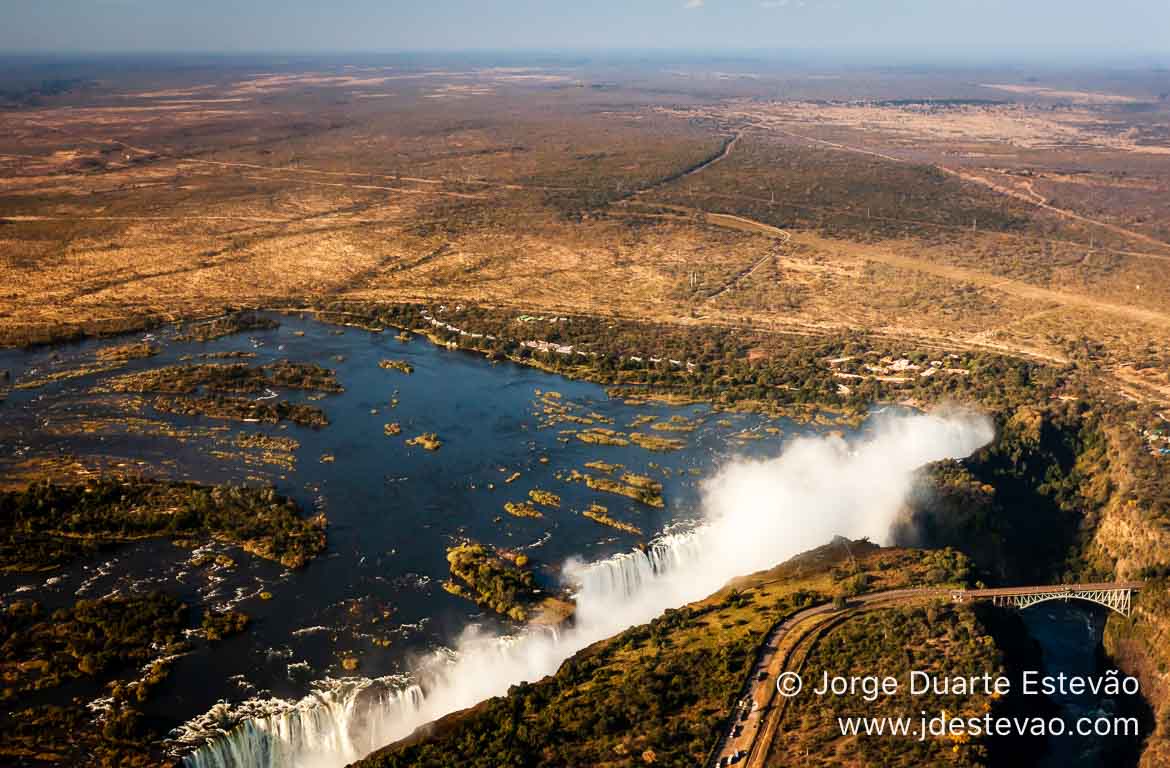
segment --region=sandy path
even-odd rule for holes
[[[1135,240],[1162,248],[1170,248],[1170,244],[1145,234],[1117,225],[1095,219],[1052,205],[1048,201],[1033,190],[1031,182],[1028,183],[1030,194],[997,183],[977,175],[939,165],[936,168],[963,180],[981,185],[996,192],[1027,203],[1065,218],[1093,225]]]
[[[852,257],[989,288],[1040,304],[1044,303],[1097,311],[1140,322],[1166,327],[1170,327],[1170,315],[1148,309],[1098,300],[1090,296],[1048,289],[966,268],[947,265],[901,255],[871,246],[834,241],[833,245],[839,249],[847,248]],[[824,243],[820,238],[810,234],[792,234],[771,225],[742,217],[723,214],[706,214],[709,223],[741,230],[748,230],[779,239],[785,244],[793,240],[816,247],[823,247]]]

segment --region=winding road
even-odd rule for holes
[[[710,754],[704,768],[741,764],[747,768],[765,768],[789,700],[777,692],[777,679],[785,672],[802,673],[805,662],[819,639],[843,622],[862,612],[897,606],[915,605],[940,600],[963,603],[982,600],[1001,601],[1007,598],[1029,598],[1070,599],[1093,593],[1113,591],[1133,592],[1141,589],[1141,582],[1110,582],[1102,583],[979,589],[929,588],[900,589],[865,594],[852,598],[844,610],[835,610],[831,603],[818,604],[792,614],[778,622],[765,637],[724,732]]]

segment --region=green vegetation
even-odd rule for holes
[[[608,428],[591,428],[577,432],[576,436],[578,440],[590,444],[614,446],[627,446],[630,442],[624,434]]]
[[[607,474],[611,474],[623,468],[623,465],[604,462],[602,461],[591,461],[584,464],[585,467],[596,471],[603,472]]]
[[[180,630],[186,626],[185,606],[173,597],[156,593],[146,596],[79,601],[72,609],[61,609],[46,615],[37,603],[13,602],[0,616],[0,634],[6,639],[0,648],[5,668],[4,687],[0,695],[5,700],[26,692],[55,687],[70,679],[101,676],[105,672],[142,664],[156,654],[152,646],[177,647],[180,642]]]
[[[991,635],[972,609],[943,604],[862,612],[846,620],[823,636],[808,657],[804,668],[831,675],[849,676],[871,670],[896,677],[902,684],[898,694],[867,702],[860,696],[817,696],[806,690],[787,708],[769,765],[788,765],[785,755],[801,754],[803,766],[876,765],[892,768],[916,768],[929,765],[986,766],[986,745],[961,738],[929,738],[920,742],[916,737],[855,738],[841,736],[837,717],[902,717],[926,711],[931,717],[944,710],[952,717],[979,717],[999,704],[998,697],[982,695],[937,695],[933,692],[912,697],[906,689],[911,669],[946,676],[997,674],[1004,672],[1004,658]]]
[[[663,437],[635,432],[629,434],[630,441],[647,450],[658,452],[668,452],[682,449],[686,446],[686,442],[681,439]]]
[[[517,621],[526,621],[540,597],[532,572],[501,556],[496,552],[481,544],[469,543],[450,548],[446,554],[452,579],[444,585],[448,592],[473,600],[477,604]]]
[[[581,482],[591,489],[625,496],[652,507],[661,508],[665,506],[662,494],[662,484],[648,477],[632,473],[624,473],[621,482],[608,477],[600,477],[572,470],[566,479],[572,482]]]
[[[246,614],[234,610],[222,611],[205,611],[202,621],[202,627],[206,634],[207,640],[216,641],[244,632],[250,623],[250,617]]]
[[[763,616],[725,632],[718,630],[719,612],[746,614],[743,596],[731,596],[722,601],[668,612],[648,625],[633,628],[566,661],[555,676],[536,683],[513,686],[506,697],[494,698],[468,711],[440,720],[429,740],[386,748],[358,763],[361,768],[426,768],[450,765],[450,755],[459,754],[468,768],[511,766],[622,765],[644,761],[643,755],[654,754],[656,765],[698,765],[750,665],[752,654],[768,622]],[[769,613],[789,609],[786,604],[769,606]]]
[[[379,367],[386,370],[396,370],[405,374],[412,374],[414,369],[411,364],[404,360],[394,360],[384,359],[379,362]]]
[[[321,516],[305,520],[299,515],[296,505],[271,489],[230,486],[202,486],[192,483],[106,480],[96,480],[83,485],[62,486],[44,482],[32,484],[25,491],[0,493],[0,529],[4,538],[0,551],[0,565],[4,570],[29,571],[59,565],[79,553],[81,546],[158,537],[188,538],[206,534],[237,545],[255,555],[294,568],[301,567],[325,548],[325,519]]]
[[[1001,110],[981,99],[922,99],[882,73],[886,98],[874,101],[872,77],[794,84],[778,103],[774,79],[655,76],[643,83],[566,82],[509,91],[505,112],[490,98],[443,100],[429,76],[387,99],[365,99],[393,83],[344,83],[332,99],[318,76],[288,90],[264,80],[265,110],[210,97],[239,86],[230,76],[206,93],[216,108],[174,105],[183,119],[140,119],[149,94],[182,92],[192,83],[153,82],[136,73],[129,118],[108,107],[76,137],[86,107],[123,98],[115,77],[90,82],[34,77],[5,86],[13,105],[46,102],[44,129],[13,133],[4,261],[10,281],[0,342],[16,343],[138,329],[158,318],[214,312],[229,304],[316,301],[323,319],[373,329],[395,326],[445,344],[602,384],[617,397],[685,402],[854,424],[875,404],[979,403],[995,415],[1001,438],[975,457],[924,471],[901,540],[963,547],[981,579],[1000,582],[1144,576],[1160,580],[1130,620],[1110,619],[1108,651],[1142,677],[1160,713],[1146,763],[1170,766],[1170,615],[1162,581],[1170,571],[1170,473],[1142,436],[1166,424],[1165,277],[1159,266],[1167,235],[1164,168],[1103,146],[1086,126],[1099,121],[1110,143],[1165,146],[1165,109],[1154,102],[1119,105],[1141,119],[1121,121],[1107,104],[1032,108],[1022,93]],[[632,713],[630,743],[613,738],[594,753],[560,744],[593,728],[585,721],[548,720],[580,703],[560,691],[528,700],[542,709],[510,713],[511,740],[532,745],[531,764],[584,765],[697,762],[641,732],[643,712]],[[383,254],[381,228],[333,222],[339,205],[370,223],[383,219],[384,191],[349,189],[343,202],[311,179],[356,169],[418,183],[417,215],[390,222],[396,258]],[[34,530],[0,538],[3,561],[46,567],[99,545],[103,540]],[[274,385],[274,374],[184,374],[149,391],[169,395],[239,394]],[[903,565],[869,569],[840,563],[822,574],[818,595],[846,597],[895,583]],[[640,418],[623,433],[587,430],[578,440],[667,451],[684,446],[669,422]],[[223,173],[208,184],[186,184],[187,168],[135,147],[166,148],[167,157],[217,157],[285,173]],[[260,313],[244,311],[189,325],[182,339],[206,339],[276,325]],[[215,410],[229,418],[285,419],[276,402],[258,410],[227,398],[191,403],[162,399],[182,413]],[[275,201],[300,211],[297,248],[286,248],[288,228],[247,223]],[[913,562],[917,579],[944,584],[964,571],[954,555]],[[719,210],[795,232],[787,242],[733,228]],[[859,643],[880,632],[907,644],[952,641],[878,624],[857,630]],[[337,299],[344,296],[426,296],[427,304],[377,304]],[[1012,130],[1062,124],[1055,149]],[[549,396],[543,416],[594,427],[594,416],[552,408]],[[142,226],[142,211],[161,222],[212,212],[197,226]],[[337,251],[338,225],[346,242],[369,259],[317,258]],[[488,733],[445,756],[490,753]],[[589,704],[615,687],[604,676],[580,693]],[[957,172],[1012,188],[1007,195],[955,177]],[[1120,389],[1159,408],[1117,402],[1105,391]],[[972,122],[919,125],[935,113]],[[876,333],[812,330],[843,325],[869,327]],[[1070,124],[1070,111],[1084,108],[1095,120]],[[986,132],[997,114],[1016,128]],[[97,360],[117,366],[138,351]],[[965,618],[939,619],[958,634]],[[752,619],[730,606],[726,622]],[[1136,94],[1121,76],[1110,89]],[[904,109],[891,126],[878,113]],[[675,728],[670,715],[649,722]]]
[[[152,745],[162,738],[143,712],[154,688],[167,677],[168,657],[187,649],[182,632],[187,625],[185,605],[167,594],[152,594],[78,601],[74,606],[47,613],[36,603],[14,601],[0,613],[0,664],[3,668],[3,687],[0,698],[17,706],[34,692],[79,683],[109,687],[110,707],[99,721],[84,706],[85,699],[75,699],[66,705],[34,705],[6,711],[0,718],[0,756],[23,765],[27,759],[43,763],[82,764],[109,767],[154,765]]]
[[[536,518],[538,519],[543,517],[543,513],[531,503],[525,502],[506,502],[504,506],[506,512],[514,517],[527,518]]]
[[[1155,712],[1155,727],[1144,745],[1144,756],[1153,763],[1170,754],[1170,695],[1159,681],[1170,664],[1170,608],[1162,579],[1170,570],[1170,480],[1165,457],[1154,453],[1142,435],[1162,421],[1158,409],[1121,401],[1097,391],[1088,397],[1004,409],[997,417],[999,437],[993,444],[961,462],[942,462],[925,469],[908,508],[908,525],[897,535],[901,542],[955,546],[970,555],[982,580],[1004,583],[1083,582],[1146,577],[1156,580],[1138,596],[1139,609],[1129,618],[1110,615],[1105,634],[1105,648],[1121,669],[1142,678],[1142,690]]]
[[[935,463],[921,474],[918,487],[911,497],[900,541],[928,546],[958,546],[973,559],[985,580],[1009,583],[1043,583],[1048,581],[1101,580],[1109,575],[1091,567],[1084,558],[1085,544],[1108,499],[1110,487],[1104,476],[1108,463],[1106,442],[1097,417],[1072,404],[1056,404],[1043,409],[1024,405],[1001,417],[996,442],[965,460]]]
[[[583,516],[600,524],[637,536],[642,536],[642,530],[631,524],[617,520],[608,515],[608,511],[606,507],[593,503],[590,507],[582,512]]]
[[[981,404],[995,412],[1024,403],[1045,401],[1055,392],[1070,385],[1073,369],[981,351],[947,352],[892,341],[855,330],[812,336],[766,332],[745,328],[661,324],[572,315],[546,327],[517,322],[515,312],[472,305],[441,313],[444,322],[468,333],[464,335],[430,323],[423,315],[439,316],[439,305],[329,301],[322,305],[344,317],[362,317],[389,326],[425,330],[436,343],[448,344],[606,385],[616,397],[650,396],[679,402],[708,401],[719,407],[761,411],[808,420],[823,412],[854,423],[876,403],[912,400],[919,403],[958,401]],[[579,441],[605,445],[627,445],[631,440],[651,450],[674,450],[685,445],[683,441],[639,433],[629,435],[600,427],[577,432]],[[532,340],[567,346],[588,354],[566,355],[522,345]],[[541,400],[547,409],[556,401]]]
[[[246,363],[225,363],[169,366],[116,377],[107,381],[101,390],[115,392],[161,392],[175,394],[190,394],[202,389],[218,392],[237,393],[256,393],[272,387],[333,392],[343,391],[333,371],[315,364],[280,361],[262,366],[253,366]]]
[[[158,354],[160,347],[148,342],[132,342],[99,348],[95,353],[95,358],[101,362],[127,362],[131,360],[151,357]]]
[[[274,424],[285,420],[301,426],[320,428],[327,426],[329,422],[323,410],[315,406],[281,400],[255,400],[217,395],[203,397],[184,397],[158,396],[151,401],[152,407],[157,411],[187,416],[203,416],[208,418]]]
[[[279,322],[251,311],[232,312],[218,319],[190,324],[185,331],[176,338],[180,341],[198,341],[205,342],[242,332],[257,330],[269,330],[279,327]]]
[[[103,362],[95,364],[88,364],[77,367],[54,371],[34,378],[22,379],[14,384],[13,388],[19,390],[27,390],[36,389],[54,383],[116,370],[125,364],[120,362]]]
[[[431,729],[374,753],[357,764],[361,768],[445,768],[454,754],[469,768],[642,765],[692,766],[701,764],[717,734],[722,732],[763,637],[775,622],[809,604],[828,600],[833,568],[865,573],[882,589],[910,583],[925,571],[921,552],[880,549],[867,542],[835,542],[800,556],[772,570],[740,579],[704,601],[666,612],[661,617],[594,645],[567,660],[553,677],[513,686],[507,694],[437,721]],[[936,664],[943,659],[923,648],[923,657]]]
[[[697,427],[699,422],[689,420],[678,414],[671,416],[668,421],[652,423],[650,429],[662,432],[693,432]]]
[[[529,497],[532,501],[545,506],[556,508],[560,506],[561,502],[560,496],[551,492],[539,489],[533,489],[529,491]]]
[[[406,445],[411,446],[418,446],[430,451],[436,451],[441,448],[442,442],[436,433],[427,432],[405,441]]]

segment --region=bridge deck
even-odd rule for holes
[[[953,592],[961,592],[965,598],[977,599],[987,597],[1004,597],[1059,593],[1064,592],[1083,592],[1125,590],[1135,591],[1142,589],[1142,582],[1130,581],[1132,582],[1114,582],[1071,584],[1060,584],[1049,586],[1032,586],[976,589],[958,589]]]

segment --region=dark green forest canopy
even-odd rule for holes
[[[0,567],[9,570],[36,570],[58,565],[98,543],[157,537],[187,537],[210,536],[231,542],[258,556],[277,561],[289,567],[300,567],[325,548],[325,522],[323,517],[303,518],[294,502],[277,494],[273,489],[236,486],[206,486],[182,482],[101,479],[80,485],[66,486],[45,482],[33,483],[25,491],[0,492]]]

